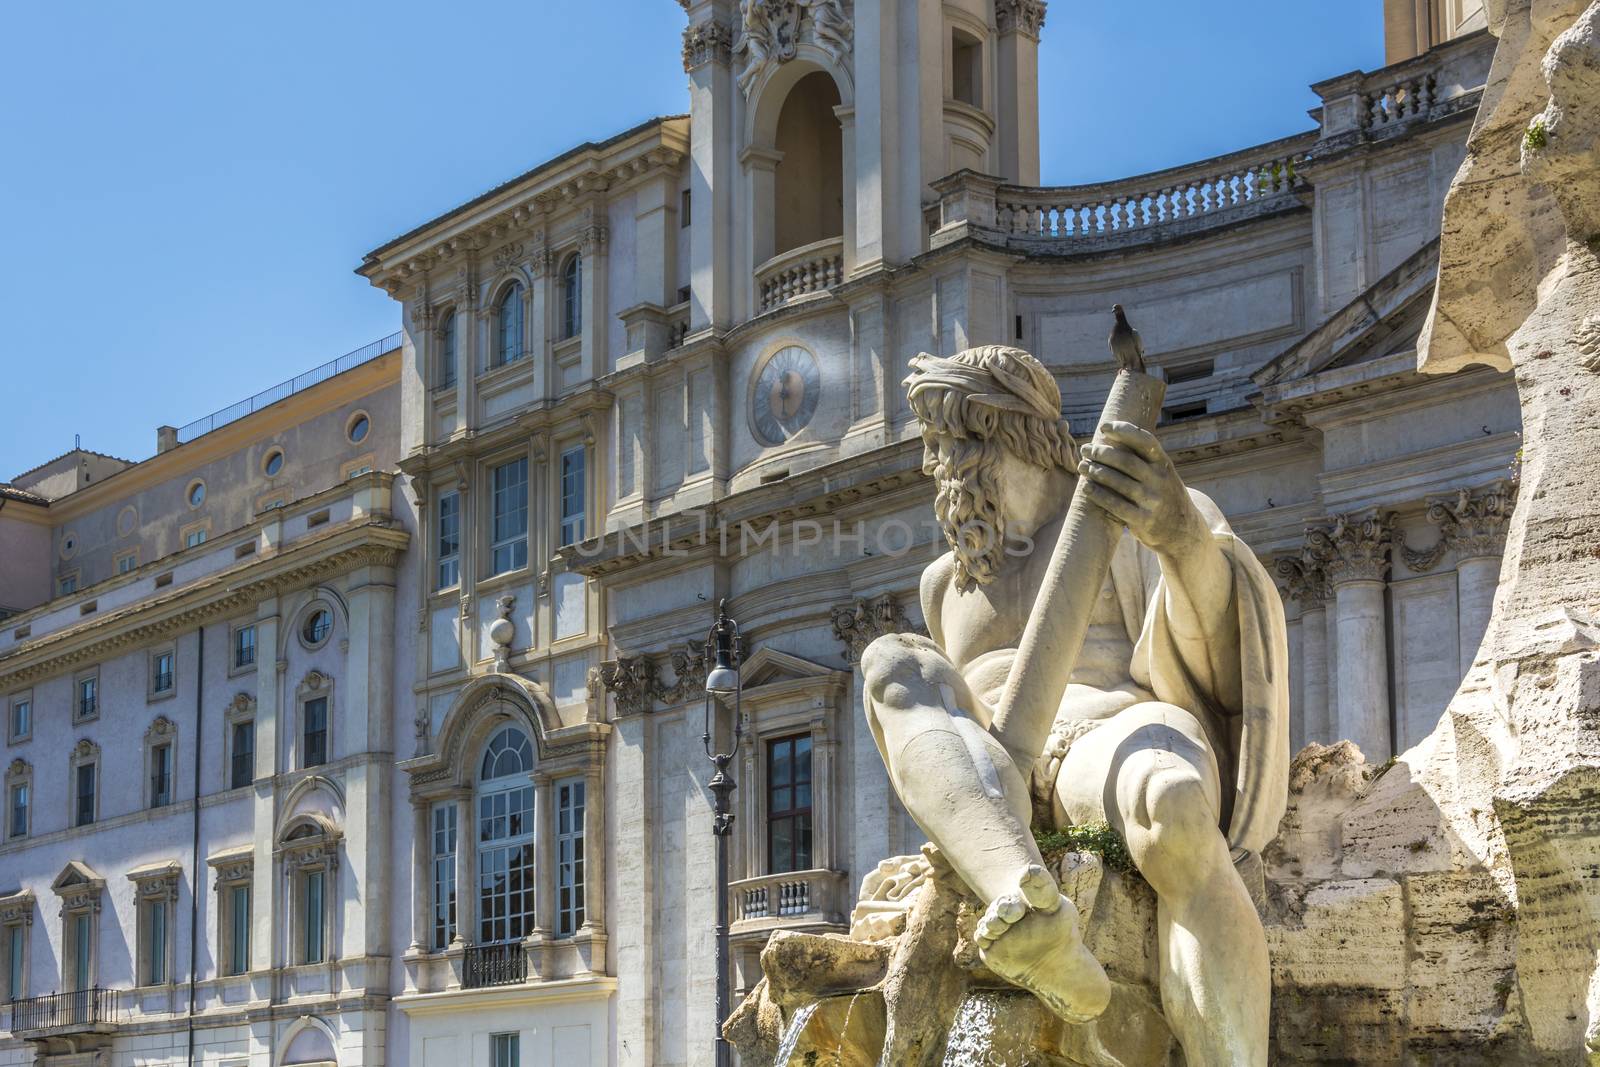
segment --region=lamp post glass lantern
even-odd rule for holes
[[[726,601],[719,602],[717,620],[709,632],[706,644],[706,655],[713,665],[706,679],[705,713],[703,746],[715,770],[709,784],[714,800],[713,832],[716,838],[716,1012],[716,1067],[731,1067],[731,1048],[721,1032],[729,1010],[729,838],[734,820],[730,797],[737,785],[727,771],[738,751],[742,737],[741,683],[739,668],[743,650],[737,623],[726,615]],[[717,752],[713,745],[717,700],[727,696],[733,699],[734,722],[730,748],[726,753]]]

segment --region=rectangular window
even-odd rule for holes
[[[433,948],[447,949],[456,934],[456,882],[457,808],[452,804],[436,806],[432,812],[432,892],[431,896]]]
[[[680,208],[680,228],[689,228],[692,223],[692,199],[691,190],[686,189],[681,191]]]
[[[25,960],[26,944],[26,927],[21,924],[6,926],[5,934],[7,962],[7,998],[14,1001],[26,996]]]
[[[29,823],[30,787],[25,783],[19,783],[12,786],[10,793],[10,809],[9,836],[13,838],[27,836]]]
[[[94,762],[78,766],[76,771],[75,826],[91,825],[95,820],[95,799],[97,768]]]
[[[249,786],[254,781],[254,726],[253,721],[234,723],[231,734],[230,787],[235,789]]]
[[[767,744],[767,798],[768,874],[776,874],[810,869],[812,841],[811,755],[812,739],[807,733],[771,741]]]
[[[526,567],[528,558],[527,549],[527,459],[523,458],[493,468],[491,493],[492,523],[491,567],[493,573],[498,574]]]
[[[58,581],[58,595],[63,596],[69,595],[77,591],[78,580],[76,574],[62,577]]]
[[[70,982],[73,990],[89,989],[92,984],[92,912],[77,912],[72,915],[70,920],[73,937],[73,971]]]
[[[229,973],[235,975],[247,973],[249,969],[251,888],[247,883],[229,887],[230,922]]]
[[[240,627],[234,631],[233,650],[233,664],[235,668],[247,667],[256,664],[256,628],[253,624]]]
[[[11,709],[10,727],[12,740],[18,740],[31,736],[31,699],[18,699],[13,702]]]
[[[586,454],[583,445],[562,452],[561,458],[561,545],[568,545],[583,540],[585,536],[586,494]]]
[[[79,678],[77,685],[77,693],[76,716],[79,721],[93,718],[97,712],[97,676]]]
[[[206,541],[207,537],[207,532],[203,529],[196,529],[189,531],[185,538],[185,544],[187,548],[197,547]]]
[[[306,873],[304,877],[304,924],[303,963],[318,963],[323,961],[325,950],[325,928],[324,871],[314,870]]]
[[[460,499],[458,491],[441,494],[438,501],[437,529],[438,589],[453,587],[459,583],[460,527]]]
[[[168,744],[160,744],[151,749],[151,807],[168,806],[172,801],[172,746]]]
[[[321,765],[327,762],[327,697],[319,697],[306,701],[303,707],[304,735],[304,766],[309,767]]]
[[[129,573],[136,569],[137,563],[137,556],[131,553],[117,557],[116,565],[118,575]]]
[[[170,692],[173,688],[173,653],[169,651],[156,654],[151,660],[151,688],[153,693],[163,693]]]
[[[573,936],[585,921],[585,883],[584,879],[585,857],[585,818],[586,784],[582,779],[558,783],[557,788],[557,932],[559,936]]]
[[[491,1035],[491,1048],[492,1054],[490,1067],[520,1067],[520,1034],[515,1032],[497,1033]]]
[[[167,982],[167,945],[168,901],[146,901],[145,907],[146,939],[143,984],[158,985]]]

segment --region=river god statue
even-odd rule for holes
[[[1121,834],[1138,869],[1157,894],[1162,1010],[1191,1067],[1263,1067],[1267,1063],[1270,977],[1264,929],[1236,864],[1272,839],[1285,807],[1288,759],[1286,634],[1281,601],[1266,571],[1208,498],[1184,485],[1151,428],[1159,411],[1160,385],[1142,374],[1142,348],[1119,309],[1111,346],[1123,368],[1093,442],[1077,447],[1062,416],[1058,386],[1039,360],[1019,349],[989,345],[946,358],[917,356],[905,384],[925,442],[924,470],[937,480],[935,511],[951,550],[925,569],[919,594],[929,636],[894,634],[875,640],[862,657],[868,720],[893,785],[908,811],[983,906],[974,939],[986,969],[1031,992],[1068,1023],[1089,1020],[1105,1009],[1110,992],[1105,972],[1083,943],[1077,911],[1048,871],[1031,831],[1036,808],[1055,826],[1107,823]]]

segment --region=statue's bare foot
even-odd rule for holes
[[[1070,1023],[1085,1023],[1099,1016],[1109,1004],[1110,983],[1101,965],[1088,950],[1079,931],[1077,910],[1069,900],[1060,894],[1054,880],[1039,866],[1029,866],[1016,892],[995,899],[977,923],[975,938],[983,963],[994,973],[1034,993],[1053,1012]]]

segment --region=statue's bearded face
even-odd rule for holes
[[[995,580],[1004,557],[1007,520],[999,471],[1002,446],[995,442],[970,437],[960,438],[925,428],[923,433],[925,449],[923,469],[936,480],[935,516],[955,557],[957,588],[964,590]]]

